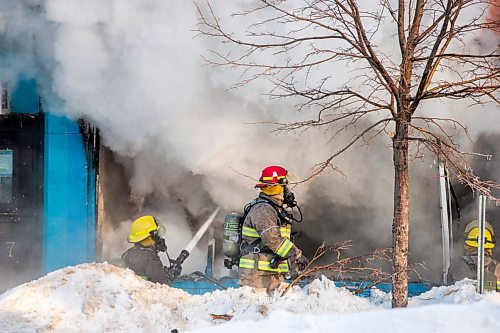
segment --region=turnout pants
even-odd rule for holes
[[[270,258],[271,256],[264,254],[249,254],[242,257],[238,271],[239,282],[238,283],[239,286],[249,286],[261,291],[265,291],[271,293],[279,287],[281,283],[285,282],[285,273],[288,272],[288,265],[286,261],[280,264],[281,269],[272,269],[268,267]],[[244,268],[242,262],[245,262],[247,266],[253,268]],[[263,269],[256,269],[259,267]]]
[[[249,286],[254,288],[258,291],[265,291],[270,293],[277,289],[285,280],[284,275],[282,274],[278,274],[262,271],[255,270],[239,269],[239,279],[238,286]],[[240,272],[245,271],[247,272]]]

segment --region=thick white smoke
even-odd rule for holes
[[[303,151],[295,139],[277,137],[269,134],[269,128],[244,124],[275,119],[271,111],[277,107],[262,99],[251,100],[225,92],[223,87],[214,86],[201,58],[205,46],[201,39],[193,39],[196,16],[193,4],[184,2],[148,1],[62,1],[52,0],[46,2],[46,18],[57,25],[54,37],[55,58],[57,63],[52,73],[53,87],[59,97],[64,100],[64,111],[71,117],[83,116],[92,121],[101,129],[106,144],[116,152],[134,157],[136,172],[131,184],[135,193],[142,194],[170,185],[182,187],[184,180],[179,180],[175,166],[198,175],[209,175],[205,187],[218,203],[229,206],[241,201],[242,197],[233,197],[249,184],[244,178],[231,171],[229,166],[254,176],[263,165],[270,163],[297,164],[300,171],[306,171],[310,164],[295,161],[311,160],[311,152]]]
[[[105,144],[127,161],[125,167],[130,178],[131,201],[141,209],[146,197],[161,197],[162,206],[149,209],[159,215],[172,233],[166,240],[179,243],[173,246],[176,254],[189,239],[189,234],[178,239],[175,234],[186,231],[188,215],[203,220],[218,204],[227,210],[238,210],[256,194],[252,188],[253,182],[232,170],[257,178],[261,168],[270,164],[282,164],[302,178],[307,176],[312,165],[327,158],[340,143],[330,141],[329,133],[314,131],[285,136],[272,134],[273,127],[251,123],[270,121],[292,121],[313,115],[293,113],[293,102],[271,101],[260,94],[268,91],[269,83],[259,82],[242,89],[229,91],[224,90],[239,77],[238,71],[225,71],[206,67],[201,55],[209,48],[219,47],[207,39],[194,38],[197,19],[195,7],[190,1],[140,0],[123,1],[117,0],[28,0],[12,2],[1,1],[0,33],[8,43],[1,46],[2,53],[16,55],[14,59],[2,62],[1,78],[13,83],[21,71],[39,78],[49,105],[59,105],[47,111],[62,113],[74,119],[82,117],[98,126]],[[298,188],[298,199],[310,206],[310,216],[316,216],[315,229],[310,231],[311,238],[337,241],[334,219],[343,218],[350,224],[361,206],[371,228],[361,227],[353,228],[363,234],[367,244],[388,245],[392,215],[392,172],[390,142],[389,137],[379,137],[372,147],[363,147],[337,161],[349,179],[345,181],[337,174],[328,174],[309,184]],[[218,15],[223,16],[244,9],[252,0],[217,3]],[[382,26],[386,33],[383,45],[387,55],[398,53],[393,30],[388,26]],[[115,236],[117,247],[108,245],[108,256],[115,256],[123,249],[127,228],[122,226]],[[327,70],[334,75],[335,82],[340,83],[348,76],[344,63],[333,63],[317,76]],[[433,185],[435,170],[427,170],[429,160],[421,174]],[[238,28],[244,25],[239,20],[228,20],[229,27]],[[326,217],[322,212],[333,206],[340,208]],[[434,208],[437,216],[439,207],[436,200]],[[417,211],[415,219],[424,218]],[[422,212],[430,209],[423,204]],[[327,238],[321,230],[329,231]],[[342,236],[349,238],[349,231]],[[204,257],[197,264],[202,265]]]
[[[149,195],[161,196],[164,207],[155,207],[148,211],[167,218],[161,220],[173,234],[169,236],[179,252],[190,236],[180,237],[169,225],[182,225],[187,228],[186,213],[200,219],[217,206],[237,210],[255,195],[252,181],[234,172],[231,168],[256,178],[263,165],[284,164],[300,175],[306,175],[312,163],[327,156],[310,147],[323,147],[326,140],[308,135],[297,138],[280,136],[270,133],[273,127],[251,124],[256,122],[276,120],[276,114],[289,117],[292,105],[273,104],[254,91],[244,96],[226,92],[225,87],[204,65],[201,55],[208,46],[200,39],[193,39],[197,16],[194,5],[184,1],[67,1],[50,0],[46,1],[20,1],[15,4],[3,2],[2,32],[6,40],[18,47],[4,46],[4,53],[13,57],[3,66],[2,78],[14,84],[19,73],[39,78],[49,112],[62,113],[74,119],[82,117],[99,127],[103,142],[116,153],[128,157],[126,168],[130,177],[132,204],[142,207],[144,198]],[[119,246],[105,245],[105,255],[116,256],[122,250],[127,228],[122,226],[114,233],[105,233],[104,242],[111,241]]]

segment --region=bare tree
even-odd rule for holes
[[[314,167],[309,179],[329,168],[336,168],[333,163],[335,158],[359,142],[365,142],[381,133],[388,133],[392,140],[394,173],[393,248],[393,307],[407,306],[408,264],[409,176],[410,143],[415,143],[415,149],[428,148],[445,162],[459,181],[495,200],[490,190],[497,184],[481,180],[474,175],[467,159],[468,153],[463,151],[460,138],[469,138],[466,126],[458,121],[429,110],[422,110],[422,104],[437,100],[461,100],[464,106],[492,103],[496,106],[499,102],[497,94],[500,74],[498,45],[479,47],[477,41],[483,33],[499,33],[499,19],[489,17],[489,8],[497,8],[499,2],[492,0],[385,0],[360,2],[355,0],[255,0],[250,3],[248,8],[232,16],[247,23],[242,31],[226,28],[209,1],[197,4],[199,15],[199,34],[220,40],[230,47],[229,52],[213,50],[207,61],[214,65],[241,69],[241,79],[236,85],[244,85],[256,79],[269,79],[275,87],[270,93],[273,97],[298,99],[297,110],[313,110],[316,117],[307,121],[279,124],[279,130],[285,131],[321,127],[331,128],[334,136],[343,133],[355,133],[344,146]],[[351,73],[350,78],[339,84],[334,73],[329,72],[333,63],[343,63]],[[395,41],[394,52],[389,52],[382,47],[383,39]]]

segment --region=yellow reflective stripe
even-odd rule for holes
[[[258,232],[253,228],[243,226],[242,230],[242,234],[249,237],[260,238],[260,236]],[[282,227],[280,229],[280,233],[281,237],[285,237],[285,238],[289,239],[291,235],[291,230],[290,228]]]
[[[279,180],[280,179],[286,178],[286,176],[279,176],[275,177],[271,176],[272,177],[262,177],[262,180],[271,180],[275,179],[275,178]]]
[[[251,259],[249,259],[241,258],[240,260],[239,267],[241,268],[254,269],[255,267],[255,260]]]
[[[288,239],[290,239],[291,233],[291,228],[283,227],[280,228],[280,233],[282,237],[284,237]]]
[[[270,261],[258,261],[258,270],[273,272],[280,273],[287,273],[289,270],[288,264],[286,261],[279,264],[277,268],[271,268],[270,265]],[[255,260],[251,259],[247,259],[241,258],[240,261],[239,267],[241,268],[254,269],[255,267]]]
[[[273,272],[282,273],[286,273],[289,271],[288,264],[286,261],[279,264],[277,268],[271,268],[270,265],[270,261],[258,261],[258,270]]]
[[[249,227],[243,226],[242,231],[242,235],[250,237],[259,238],[260,238],[260,236],[258,232],[254,229]]]
[[[286,262],[282,262],[284,263],[280,263],[278,269],[279,267],[280,272],[285,273],[289,271],[288,263]]]
[[[275,253],[282,257],[286,257],[286,256],[294,244],[289,240],[285,238],[281,245]]]

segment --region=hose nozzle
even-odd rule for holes
[[[186,250],[182,250],[181,252],[175,261],[175,264],[178,265],[182,265],[185,260],[189,257],[190,253]]]

